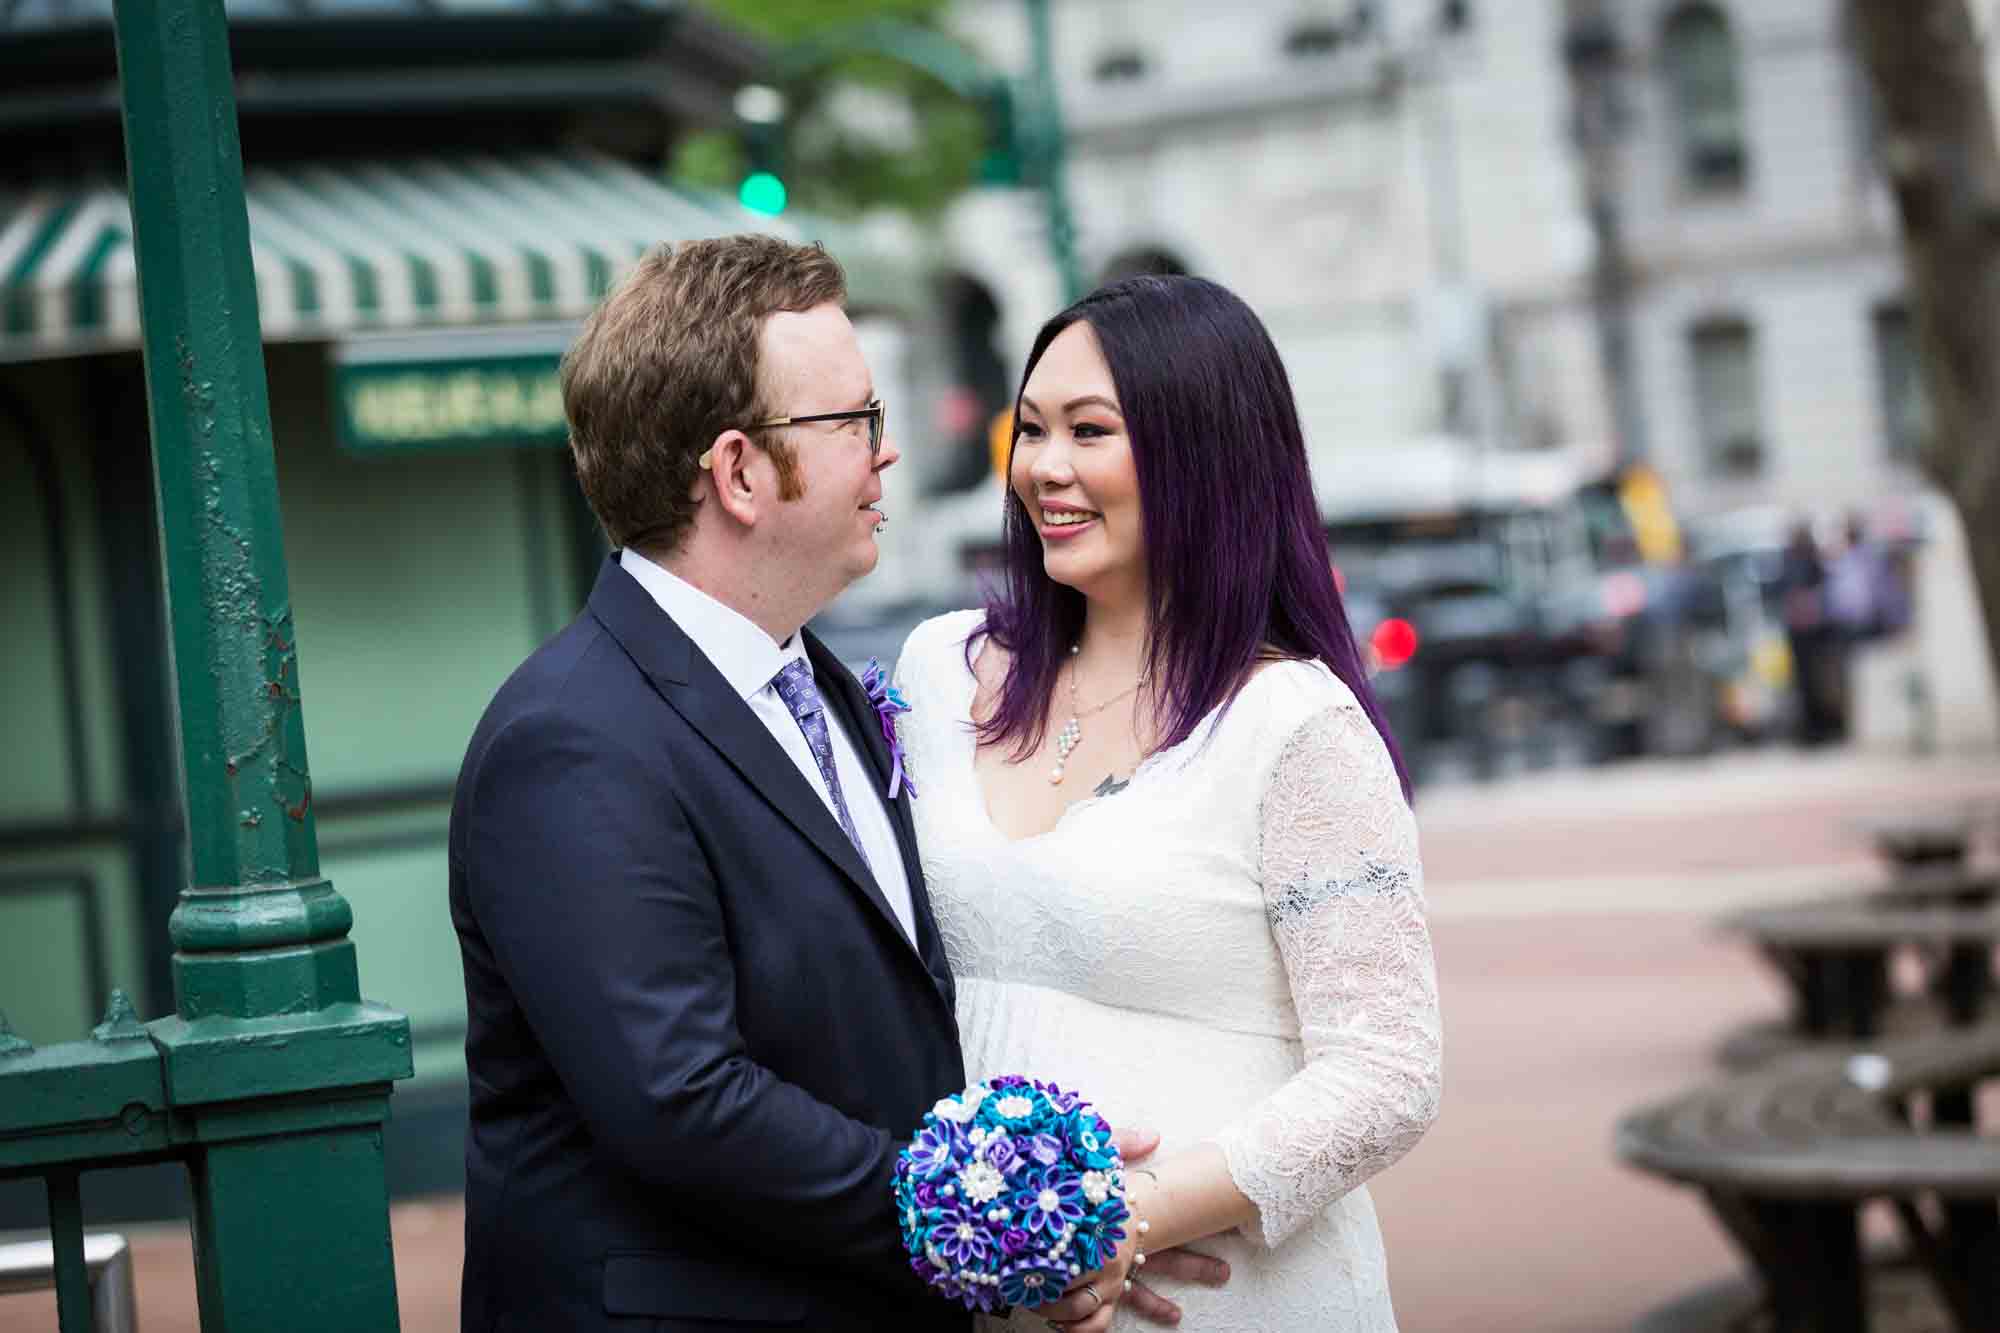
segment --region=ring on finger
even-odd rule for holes
[[[1102,1297],[1093,1286],[1083,1286],[1082,1292],[1091,1296],[1094,1302],[1092,1314],[1103,1308],[1104,1302]]]

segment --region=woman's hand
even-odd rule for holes
[[[1063,1298],[1039,1309],[1039,1314],[1068,1333],[1106,1333],[1119,1301],[1130,1296],[1135,1310],[1157,1323],[1177,1325],[1182,1313],[1177,1305],[1129,1280],[1138,1271],[1144,1247],[1140,1224],[1145,1215],[1145,1200],[1152,1196],[1152,1172],[1133,1172],[1129,1165],[1149,1155],[1157,1145],[1157,1136],[1142,1131],[1133,1137],[1151,1139],[1136,1153],[1121,1134],[1118,1146],[1127,1163],[1126,1198],[1133,1215],[1126,1225],[1127,1236],[1103,1267],[1083,1275],[1068,1288]],[[1207,1272],[1219,1266],[1222,1280],[1226,1280],[1226,1266],[1198,1255],[1185,1255],[1188,1265],[1199,1264]]]

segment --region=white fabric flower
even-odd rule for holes
[[[970,1122],[976,1115],[980,1106],[990,1091],[984,1084],[978,1084],[955,1096],[940,1100],[933,1108],[932,1113],[939,1119],[962,1125]]]

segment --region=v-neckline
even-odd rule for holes
[[[1053,836],[1077,813],[1117,796],[1129,794],[1144,773],[1159,760],[1186,746],[1207,731],[1223,705],[1211,709],[1181,742],[1153,752],[1142,759],[1119,790],[1101,795],[1091,794],[1069,803],[1047,829],[1017,837],[1008,835],[993,818],[986,789],[977,766],[978,733],[973,711],[979,686],[979,679],[971,663],[978,657],[976,652],[971,660],[961,658],[966,678],[967,692],[962,707],[966,725],[962,732],[972,797],[987,832],[1007,847],[1021,848]],[[976,633],[983,641],[978,651],[984,653],[987,641],[983,620]]]

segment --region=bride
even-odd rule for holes
[[[901,718],[926,879],[958,984],[958,1019],[972,1076],[1024,1073],[1081,1091],[1115,1125],[1146,1125],[1164,1136],[1156,1158],[1128,1170],[1129,1203],[1148,1228],[1056,1305],[984,1327],[1044,1330],[1052,1316],[1085,1333],[1133,1324],[1117,1303],[1140,1253],[1193,1244],[1228,1260],[1226,1288],[1152,1278],[1194,1331],[1384,1331],[1396,1328],[1380,1231],[1363,1181],[1404,1155],[1434,1119],[1440,1098],[1440,1017],[1407,778],[1369,688],[1330,570],[1293,398],[1278,354],[1258,317],[1225,289],[1201,279],[1140,277],[1106,287],[1050,320],[1035,341],[1018,401],[1006,507],[1006,580],[986,608],[930,619],[910,635],[897,674],[912,711]]]

